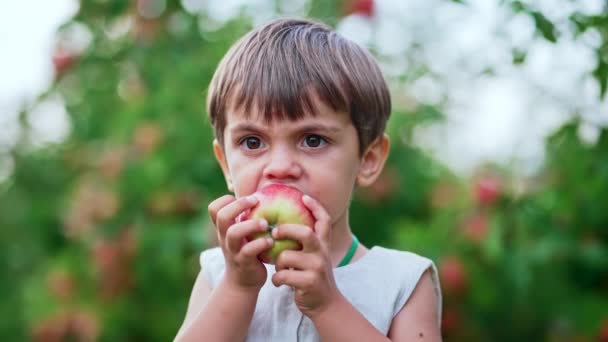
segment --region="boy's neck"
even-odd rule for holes
[[[348,210],[332,225],[331,239],[331,245],[329,246],[331,262],[334,269],[340,263],[350,248],[352,241],[352,232],[349,225],[348,218]],[[350,263],[354,262],[364,254],[368,249],[360,243],[356,253]]]

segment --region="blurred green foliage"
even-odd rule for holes
[[[0,262],[3,269],[0,338],[6,340],[64,341],[69,340],[137,341],[171,340],[183,320],[189,293],[198,269],[198,253],[214,243],[205,206],[227,190],[211,149],[212,133],[204,113],[205,90],[217,63],[232,43],[253,25],[245,14],[214,29],[201,29],[201,22],[214,22],[206,13],[190,14],[176,1],[168,2],[160,17],[145,19],[135,4],[154,5],[154,1],[131,2],[111,0],[82,2],[78,14],[61,31],[83,25],[92,36],[87,48],[77,53],[61,50],[53,57],[57,75],[52,87],[38,99],[43,101],[59,93],[65,100],[73,131],[64,143],[32,149],[26,133],[10,152],[16,164],[12,176],[0,184]],[[608,335],[608,207],[603,196],[608,193],[608,131],[604,128],[596,145],[583,144],[577,136],[577,119],[557,130],[546,142],[547,160],[540,174],[528,179],[514,178],[509,171],[488,165],[469,179],[459,178],[412,143],[413,128],[442,119],[441,108],[421,104],[411,109],[396,107],[388,129],[393,141],[390,159],[381,178],[370,188],[358,189],[350,214],[354,231],[365,244],[411,250],[434,259],[439,267],[444,294],[443,332],[447,341],[592,340]],[[598,61],[594,74],[605,94],[607,78],[608,15],[594,16],[574,15],[571,19],[580,33],[595,27],[603,39],[597,51]],[[369,7],[354,0],[333,1],[312,1],[308,15],[334,24],[349,10],[367,11]],[[512,10],[531,15],[541,36],[553,43],[559,39],[555,26],[541,13],[522,1],[511,1]],[[525,61],[525,51],[517,51],[514,64]]]

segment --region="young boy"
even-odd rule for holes
[[[185,320],[176,337],[178,341],[381,341],[440,340],[441,295],[435,266],[430,260],[411,253],[360,245],[352,234],[348,218],[348,208],[355,186],[371,185],[381,173],[389,151],[389,140],[384,131],[391,107],[387,86],[373,57],[366,51],[322,24],[300,19],[279,19],[271,22],[247,34],[232,47],[220,64],[210,85],[208,96],[208,112],[215,131],[214,152],[224,174],[228,188],[236,196],[226,195],[209,204],[209,213],[216,228],[220,247],[201,253],[201,270],[193,288]],[[258,239],[248,242],[244,237],[266,230],[267,222],[257,220],[236,221],[239,214],[256,205],[258,200],[252,194],[267,185],[279,183],[295,187],[304,193],[303,200],[315,218],[314,231],[294,224],[280,226],[273,230],[273,238],[297,240],[302,250],[281,252],[273,266],[260,262],[257,256],[272,246],[272,239]],[[346,266],[337,267],[351,248],[355,255]]]

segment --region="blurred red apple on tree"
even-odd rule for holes
[[[603,320],[600,326],[599,331],[598,341],[601,342],[608,342],[608,318]]]
[[[449,256],[440,264],[439,271],[442,286],[444,291],[447,296],[458,296],[463,294],[468,287],[468,276],[463,262],[456,256]]]
[[[374,0],[347,0],[344,4],[344,11],[345,15],[357,14],[369,17],[373,16],[374,10]]]
[[[31,327],[30,336],[31,334],[31,340],[35,342],[57,342],[64,341],[67,334],[68,334],[70,325],[69,316],[67,313],[59,313],[34,323]]]
[[[465,236],[472,242],[479,243],[486,239],[488,234],[488,221],[487,217],[481,214],[477,214],[472,216],[465,219],[463,228]]]
[[[265,219],[268,223],[268,228],[266,232],[259,233],[248,238],[250,241],[257,238],[261,238],[272,237],[271,233],[273,229],[282,224],[299,224],[307,226],[314,230],[314,219],[312,214],[304,204],[302,200],[303,193],[297,189],[286,185],[278,184],[273,184],[263,188],[254,194],[259,200],[258,204],[253,208],[240,215],[237,221],[241,222],[250,219]],[[298,242],[286,239],[284,240],[275,240],[272,248],[259,256],[260,260],[266,263],[273,264],[280,253],[284,250],[296,250],[301,248]]]
[[[51,294],[59,299],[70,299],[74,293],[75,289],[75,279],[68,271],[64,270],[53,270],[48,274],[47,279],[47,285]]]
[[[52,57],[53,66],[54,66],[55,75],[58,77],[62,76],[64,73],[70,69],[76,60],[76,56],[72,52],[62,48],[58,48],[54,53]]]
[[[461,313],[457,309],[450,307],[446,307],[443,311],[442,315],[441,328],[443,333],[449,334],[455,331],[459,328],[462,323]]]
[[[478,180],[475,185],[475,195],[477,203],[481,205],[488,206],[493,204],[500,198],[502,189],[500,180],[498,178],[491,176],[487,176]]]

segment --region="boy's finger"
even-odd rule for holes
[[[302,249],[306,252],[310,252],[318,250],[320,247],[319,238],[311,228],[307,226],[298,224],[282,224],[272,230],[272,235],[274,239],[280,239],[278,240],[287,239],[294,240],[298,242],[302,245]]]
[[[225,195],[221,197],[216,199],[208,205],[208,212],[211,219],[214,224],[216,223],[217,214],[219,210],[228,204],[235,200],[235,197],[231,195]]]
[[[307,195],[304,195],[302,199],[307,208],[310,210],[315,218],[315,224],[314,229],[316,233],[320,236],[323,241],[329,245],[330,241],[331,227],[331,218],[325,209],[318,201]]]
[[[238,199],[220,209],[217,214],[216,226],[219,231],[221,236],[225,236],[226,230],[234,223],[237,216],[244,211],[252,207],[257,204],[258,200],[255,196],[246,196]]]
[[[248,259],[257,258],[258,255],[267,250],[273,246],[273,240],[270,238],[259,238],[246,243],[242,247],[239,254]]]
[[[287,285],[293,287],[297,289],[308,289],[313,287],[316,281],[312,273],[296,270],[290,269],[286,269],[275,273],[272,277],[272,283],[277,287],[283,285]]]
[[[243,239],[256,233],[261,233],[266,231],[268,225],[265,220],[249,220],[242,222],[233,224],[227,229],[226,233],[225,242],[227,247],[229,251],[236,254],[240,250],[242,245]]]
[[[315,261],[314,255],[300,251],[290,250],[283,250],[278,256],[275,261],[275,270],[278,272],[282,270],[288,269],[303,270],[311,270],[315,271],[323,267],[320,262]]]

